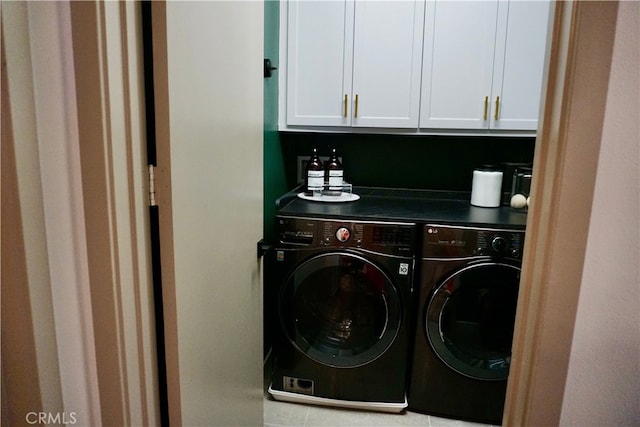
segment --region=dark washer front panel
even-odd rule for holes
[[[407,223],[328,220],[281,216],[277,218],[279,243],[270,276],[278,288],[275,303],[277,309],[274,336],[274,370],[271,387],[273,396],[280,399],[283,393],[289,398],[297,395],[314,398],[393,405],[401,410],[405,405],[408,349],[409,345],[411,296],[417,230],[415,224]]]
[[[495,423],[501,423],[507,380],[511,358],[511,348],[520,277],[521,252],[524,241],[524,231],[428,225],[424,229],[414,352],[408,397],[409,408],[448,417]]]
[[[289,339],[297,349],[318,363],[333,367],[357,367],[367,364],[382,355],[394,341],[400,327],[403,309],[398,291],[385,272],[362,256],[350,253],[326,252],[315,256],[301,264],[289,277],[283,288],[280,298],[279,313],[283,328]]]
[[[449,276],[436,288],[424,314],[425,332],[432,347],[437,355],[448,367],[462,375],[479,380],[506,380],[509,372],[510,354],[518,292],[520,269],[514,265],[498,262],[480,262],[467,265]]]

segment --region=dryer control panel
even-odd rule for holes
[[[479,256],[501,256],[521,260],[525,234],[524,230],[488,228],[481,228],[428,224],[424,228],[422,258],[459,258]]]
[[[364,249],[387,254],[410,255],[416,254],[417,230],[416,224],[412,223],[349,221],[292,217],[277,217],[277,228],[280,244],[290,246],[325,247]]]

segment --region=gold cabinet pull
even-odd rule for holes
[[[355,104],[354,117],[357,118],[358,116],[358,110],[359,96],[357,93],[355,96]]]
[[[489,102],[488,99],[490,97],[486,96],[485,96],[484,101],[484,107],[483,120],[487,121],[488,105]]]
[[[346,93],[344,96],[344,118],[347,118],[348,112],[348,96]]]
[[[494,119],[497,120],[498,120],[499,114],[499,108],[500,98],[498,95],[496,98],[495,104],[495,108]]]

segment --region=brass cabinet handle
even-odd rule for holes
[[[497,120],[498,120],[499,114],[499,106],[500,98],[498,95],[496,98],[495,104],[495,108],[494,119]]]
[[[487,121],[488,105],[488,96],[485,96],[484,101],[484,107],[483,120]]]
[[[347,118],[348,112],[348,96],[346,93],[344,96],[344,118]]]
[[[357,118],[358,116],[358,108],[359,96],[357,93],[355,96],[355,106],[354,117]]]

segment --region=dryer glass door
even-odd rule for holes
[[[334,252],[318,255],[301,264],[288,278],[280,294],[279,314],[282,325],[289,339],[298,350],[317,362],[333,367],[357,367],[373,361],[385,352],[393,342],[400,328],[402,309],[399,295],[389,277],[378,267],[367,259],[353,253]]]
[[[520,276],[520,269],[513,265],[494,262],[486,262],[475,264],[470,264],[452,274],[437,286],[426,309],[425,318],[426,332],[429,340],[438,357],[452,369],[468,377],[483,380],[505,380],[508,376],[511,354],[511,348]]]

